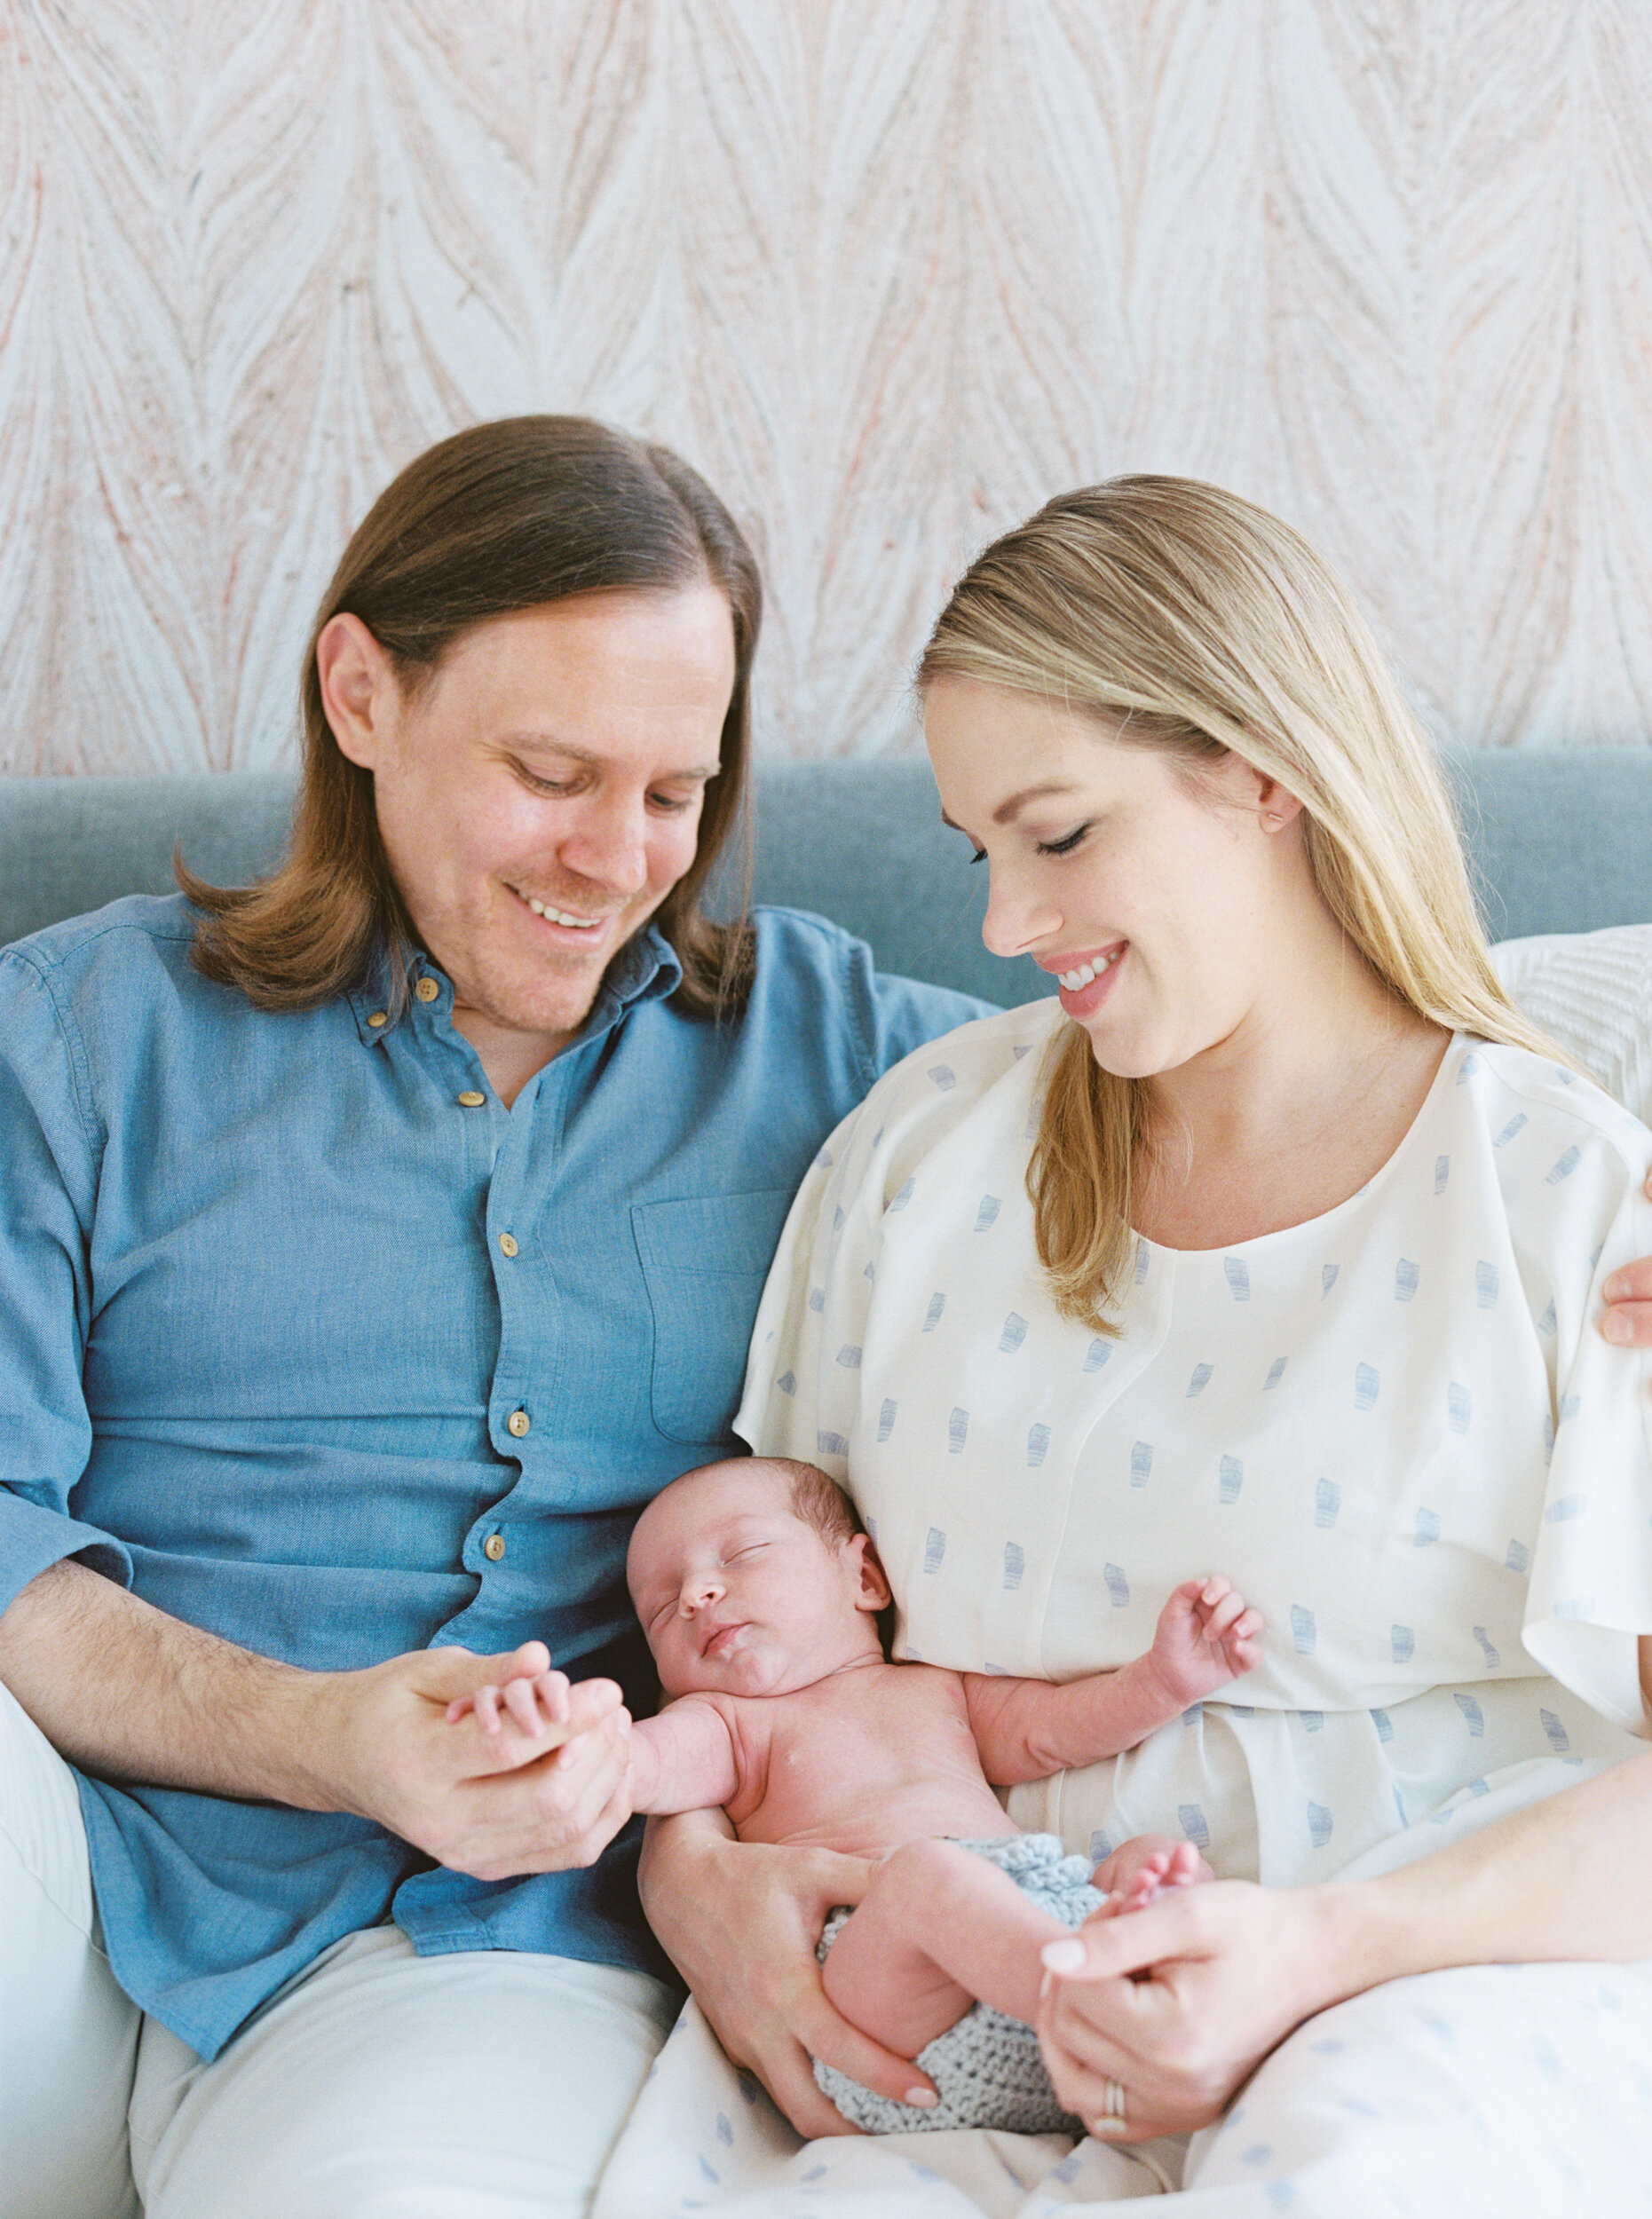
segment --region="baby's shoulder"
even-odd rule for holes
[[[968,1721],[968,1701],[962,1673],[913,1660],[885,1664],[881,1672],[880,1694],[892,1714],[921,1716],[935,1721],[948,1718]]]

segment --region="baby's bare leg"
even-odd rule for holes
[[[828,1999],[851,2023],[899,2054],[913,2057],[977,2000],[1030,2024],[1035,2016],[1043,1970],[1039,1953],[1044,1944],[1071,1931],[1032,1902],[1008,1875],[967,1848],[943,1840],[903,1845],[876,1868],[866,1894],[840,1932],[825,1962],[822,1979]]]

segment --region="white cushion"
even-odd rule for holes
[[[1613,928],[1587,934],[1540,936],[1502,943],[1491,950],[1491,961],[1511,997],[1522,1011],[1642,1122],[1652,1125],[1652,928],[1651,924]]]

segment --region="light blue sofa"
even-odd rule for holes
[[[755,786],[755,898],[822,912],[867,939],[883,967],[943,983],[1007,1005],[1048,992],[1048,981],[1028,962],[1007,963],[986,953],[978,936],[985,874],[967,869],[965,841],[940,824],[934,787],[922,759],[852,761],[762,764]],[[197,872],[220,883],[239,883],[267,867],[282,848],[291,804],[291,781],[273,774],[0,780],[0,944],[127,893],[170,891],[174,846]],[[1524,754],[1467,753],[1450,761],[1491,940],[1652,920],[1652,750],[1604,749]]]

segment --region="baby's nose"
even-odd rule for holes
[[[687,1615],[717,1599],[722,1591],[720,1583],[711,1575],[703,1575],[684,1582],[680,1599],[680,1609]]]

